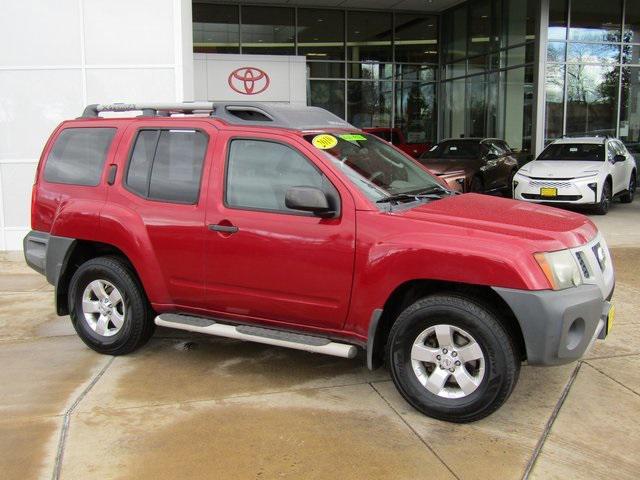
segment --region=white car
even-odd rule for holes
[[[618,198],[625,204],[633,201],[637,180],[635,160],[620,140],[600,137],[585,137],[583,138],[563,138],[555,141],[545,148],[538,158],[519,169],[513,180],[513,199],[539,203],[589,205],[593,206],[597,214],[606,214],[613,199]]]

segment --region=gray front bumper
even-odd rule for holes
[[[559,291],[544,290],[540,291],[528,291],[494,287],[494,289],[510,307],[519,322],[525,342],[528,363],[532,365],[557,365],[571,362],[581,358],[596,338],[604,338],[606,326],[606,319],[610,306],[609,300],[613,293],[613,289],[607,299],[603,299],[601,291],[597,285],[584,285]]]

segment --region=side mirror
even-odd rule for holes
[[[321,190],[314,187],[301,186],[299,187],[293,187],[287,190],[285,194],[285,206],[290,209],[311,212],[320,217],[327,218],[332,217],[336,214],[331,208],[326,194]]]
[[[616,163],[623,162],[626,160],[626,156],[622,154],[618,154],[614,156],[613,162],[614,164]]]

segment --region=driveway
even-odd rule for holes
[[[384,369],[369,373],[360,359],[347,360],[262,345],[159,329],[148,345],[132,355],[114,358],[93,353],[75,335],[67,317],[57,318],[53,312],[52,287],[23,264],[19,253],[0,254],[0,477],[5,479],[46,478],[84,479],[91,478],[178,478],[201,477],[226,479],[317,478],[428,479],[518,478],[637,478],[640,465],[640,219],[640,201],[628,206],[616,204],[607,217],[595,218],[608,239],[617,269],[616,324],[608,340],[597,344],[581,363],[551,368],[522,367],[519,384],[508,402],[494,415],[468,426],[443,423],[420,415],[400,398]]]

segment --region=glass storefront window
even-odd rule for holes
[[[307,62],[307,78],[344,78],[345,74],[345,63],[329,62]]]
[[[623,52],[623,63],[628,64],[640,64],[640,45],[625,44],[622,46]]]
[[[241,28],[242,46],[242,53],[250,54],[295,55],[294,25],[295,15],[293,8],[244,6],[242,10],[242,24]]]
[[[601,0],[580,0],[571,2],[571,18],[570,39],[580,41],[607,42],[613,42],[620,41],[621,35],[622,7],[622,0],[612,0],[608,2],[604,2]]]
[[[513,69],[506,71],[504,89],[505,104],[504,109],[504,129],[502,136],[511,148],[525,155],[532,153],[533,109],[533,87],[534,68],[530,66]]]
[[[436,89],[435,84],[431,83],[409,82],[399,82],[396,86],[396,99],[395,126],[401,129],[408,143],[432,143],[436,141],[437,135],[437,115],[435,95]]]
[[[600,66],[594,65],[567,65],[567,112],[566,133],[572,135],[591,135],[595,134],[615,136],[617,120],[616,116],[619,81],[619,67]]]
[[[466,107],[465,102],[461,101],[466,95],[466,80],[463,79],[446,82],[443,86],[444,98],[443,133],[443,138],[459,138],[465,136],[465,115]]]
[[[329,111],[344,119],[345,97],[345,88],[344,81],[326,80],[309,80],[307,87],[307,101],[308,105],[320,107]]]
[[[566,42],[548,42],[547,51],[547,62],[564,62],[566,58]]]
[[[347,14],[347,44],[348,50],[347,61],[364,61],[383,62],[392,60],[392,47],[391,43],[392,35],[392,18],[391,14],[379,12],[359,12],[349,11]]]
[[[492,25],[491,4],[489,0],[476,0],[469,3],[469,15],[472,20],[469,25],[469,32],[467,50],[469,56],[480,55],[488,52],[491,48],[492,30]]]
[[[392,79],[393,73],[393,65],[390,63],[349,63],[347,67],[348,73],[348,78],[354,79],[375,80],[383,80]]]
[[[357,127],[363,128],[370,127],[391,127],[391,118],[393,95],[392,96],[393,88],[392,82],[349,81],[347,85],[347,121]]]
[[[306,55],[308,59],[327,60],[344,60],[344,12],[336,10],[312,9],[300,8],[298,11],[298,23],[297,27],[298,35],[298,55]]]
[[[413,14],[401,14],[399,13],[395,15],[395,24],[394,28],[395,36],[395,62],[420,63],[432,63],[436,64],[438,61],[438,18],[434,16],[421,16]]]
[[[620,62],[620,45],[610,44],[576,43],[568,43],[567,62],[572,63],[612,64]]]
[[[563,133],[563,109],[564,97],[565,75],[565,67],[562,65],[548,65],[546,74],[545,87],[546,106],[545,111],[545,139],[548,141],[561,137]]]
[[[535,34],[536,18],[538,14],[537,7],[538,2],[534,0],[503,0],[505,9],[504,16],[504,33],[506,44],[509,46],[524,43],[535,38]]]
[[[549,0],[549,21],[548,38],[551,40],[564,40],[567,36],[567,24],[568,0]]]
[[[480,56],[473,57],[468,59],[468,67],[467,74],[470,75],[481,73],[485,73],[489,68],[489,55],[484,55]]]
[[[194,3],[192,7],[193,29],[193,44],[195,53],[240,53],[239,25],[239,11],[238,6],[226,5],[216,5],[201,3]]]
[[[620,116],[619,135],[620,139],[625,143],[628,149],[634,156],[638,165],[640,165],[640,67],[624,67],[622,70],[622,92]]]
[[[400,81],[411,81],[434,82],[436,79],[436,67],[429,65],[420,65],[398,64],[396,68],[395,78]]]
[[[469,120],[468,125],[468,136],[473,137],[484,137],[486,128],[487,104],[487,75],[479,75],[468,78],[467,92],[468,94],[467,111]]]
[[[624,41],[631,42],[640,43],[640,2],[632,0],[627,0],[625,10],[625,26]]]
[[[443,28],[446,39],[445,45],[446,51],[446,62],[454,62],[467,56],[467,4],[463,5],[446,14]]]

